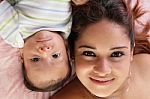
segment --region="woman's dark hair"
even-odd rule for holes
[[[82,29],[86,28],[86,26],[87,26],[94,23],[101,21],[102,19],[106,19],[112,22],[114,22],[126,28],[128,33],[127,35],[129,36],[131,43],[131,49],[133,49],[134,45],[134,25],[133,18],[132,16],[130,7],[126,6],[131,2],[126,2],[123,0],[89,0],[87,3],[82,5],[78,6],[73,5],[73,19],[72,32],[69,37],[68,40],[69,40],[69,44],[71,53],[71,56],[75,57],[74,56],[74,47],[75,41],[79,38],[80,34],[79,34]]]
[[[148,41],[149,35],[147,33],[149,32],[150,28],[150,23],[146,23],[146,25],[144,25],[144,28],[142,32],[136,34],[135,37],[135,44],[134,51],[134,55],[137,54],[146,53],[150,54],[150,42]]]
[[[144,15],[147,11],[143,10],[139,3],[141,2],[138,0],[137,1],[132,10],[134,20],[136,24],[136,25],[140,25],[143,30],[139,32],[140,31],[134,30],[136,31],[135,36],[135,44],[134,51],[134,55],[137,54],[146,53],[150,54],[150,42],[148,40],[149,36],[148,33],[150,30],[150,22],[149,20],[146,24],[142,23],[143,22],[139,20],[140,17]]]

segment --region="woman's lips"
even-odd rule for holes
[[[94,83],[100,85],[108,85],[112,83],[115,79],[116,78],[91,78],[90,76],[90,80]]]

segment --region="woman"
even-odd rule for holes
[[[75,65],[76,75],[77,73],[77,78],[66,86],[66,87],[56,94],[52,99],[150,99],[149,93],[150,91],[150,77],[149,79],[150,71],[149,63],[150,55],[142,48],[134,53],[137,54],[133,56],[134,42],[134,28],[133,18],[130,9],[123,0],[90,0],[86,4],[78,7],[75,7],[74,11],[74,15],[73,32],[70,36],[69,40],[71,52],[72,59]],[[147,47],[145,48],[149,50],[149,46],[145,43]],[[136,48],[140,48],[140,45],[137,45]]]

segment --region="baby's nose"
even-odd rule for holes
[[[42,46],[44,47],[39,47],[39,51],[42,52],[47,52],[51,50],[51,46]]]

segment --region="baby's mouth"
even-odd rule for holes
[[[37,42],[46,42],[52,40],[51,38],[44,38],[42,39],[42,38],[35,41]]]

